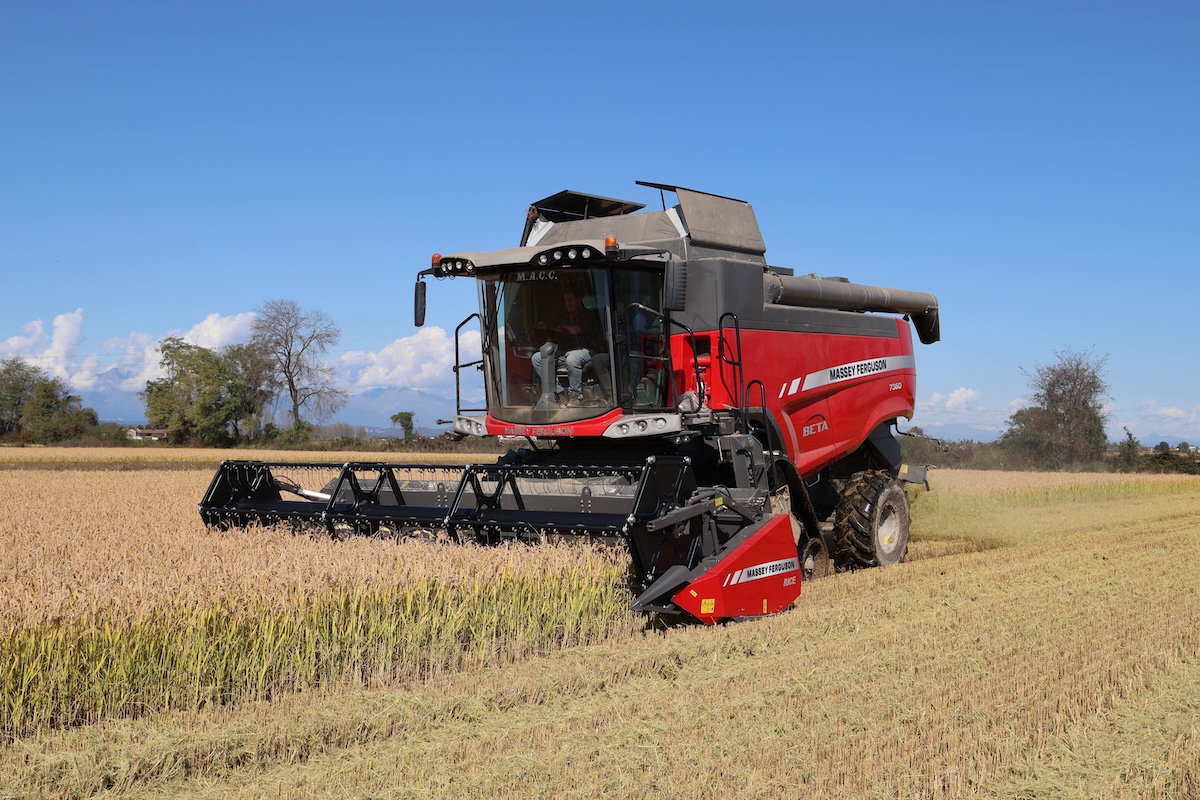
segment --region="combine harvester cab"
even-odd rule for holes
[[[781,612],[797,599],[803,579],[829,571],[896,564],[907,551],[909,511],[901,481],[924,482],[924,470],[902,464],[892,427],[915,410],[915,362],[910,320],[923,344],[940,339],[937,298],[925,293],[863,285],[768,265],[754,212],[746,202],[667,185],[643,184],[663,196],[662,210],[647,211],[641,204],[567,191],[532,204],[518,248],[437,255],[417,279],[415,321],[424,324],[427,278],[476,280],[481,308],[456,329],[456,375],[482,370],[486,409],[459,409],[452,424],[458,437],[525,437],[533,446],[492,463],[458,467],[387,463],[303,464],[233,461],[222,463],[199,507],[206,524],[226,528],[261,522],[323,527],[332,535],[441,535],[484,543],[575,535],[610,542],[628,550],[633,609],[706,622]],[[477,319],[483,351],[463,360],[458,333]],[[667,208],[665,192],[674,192],[679,203]]]

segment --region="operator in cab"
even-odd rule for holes
[[[598,314],[585,306],[574,288],[565,285],[563,292],[564,311],[552,325],[541,319],[535,325],[536,336],[546,342],[530,359],[535,377],[540,383],[545,380],[543,366],[551,358],[555,359],[553,369],[560,365],[566,366],[568,382],[567,407],[584,406],[583,379],[585,369],[590,363],[600,386],[606,391],[611,385],[609,357],[603,345],[604,335]],[[549,375],[552,383],[553,372]]]

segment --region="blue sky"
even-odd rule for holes
[[[255,307],[280,297],[333,316],[344,336],[330,360],[351,392],[411,388],[452,397],[452,330],[475,306],[471,286],[433,285],[427,328],[412,327],[412,283],[433,251],[484,250],[516,245],[527,203],[566,188],[647,202],[656,200],[634,180],[665,182],[748,200],[755,208],[772,264],[871,284],[933,292],[941,301],[943,342],[918,349],[918,410],[912,424],[960,438],[992,439],[1028,392],[1025,374],[1065,349],[1108,356],[1111,437],[1200,439],[1200,378],[1190,344],[1200,310],[1200,4],[1178,0],[1152,3],[1068,2],[624,3],[585,4],[399,3],[2,3],[0,14],[0,358],[16,354],[65,379],[103,416],[137,418],[136,392],[157,369],[156,341],[173,334],[212,347],[246,339]]]

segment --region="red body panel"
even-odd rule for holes
[[[766,391],[751,390],[744,405],[759,406],[764,393],[766,406],[782,428],[783,446],[801,474],[809,476],[854,451],[880,423],[901,417],[911,418],[915,407],[916,374],[911,328],[906,320],[897,319],[895,337],[822,333],[806,333],[747,329],[740,332],[745,382],[762,381]],[[696,333],[699,350],[711,352],[693,362],[691,338],[682,334],[671,337],[675,395],[695,389],[696,363],[708,392],[707,402],[712,409],[739,408],[739,392],[734,367],[715,355],[721,350],[721,336],[715,331]],[[523,425],[500,421],[488,414],[486,428],[490,435],[526,435],[544,437],[599,437],[623,412],[614,408],[602,416],[556,425]],[[731,333],[727,328],[725,352],[731,352]]]
[[[914,410],[916,373],[911,330],[906,320],[896,319],[896,337],[747,330],[740,332],[746,384],[759,379],[765,386],[766,406],[783,428],[784,447],[802,475],[811,475],[855,450],[880,423],[900,417],[911,418]],[[713,357],[706,370],[710,406],[714,408],[737,408],[739,390],[733,368]],[[744,404],[753,407],[761,404],[760,393],[753,389]],[[676,373],[686,382],[695,382],[686,369]],[[718,336],[710,332],[712,352],[717,353]]]
[[[769,516],[762,527],[702,576],[674,595],[673,602],[688,613],[709,625],[723,618],[754,616],[784,611],[799,597],[801,590],[801,572],[790,520],[784,513]]]

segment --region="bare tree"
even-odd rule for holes
[[[306,426],[301,414],[303,409],[316,423],[327,419],[345,403],[347,393],[334,385],[334,370],[320,359],[326,351],[340,342],[341,331],[334,321],[321,311],[303,311],[294,300],[270,300],[258,308],[253,326],[252,344],[268,354],[273,367],[275,377],[288,399],[294,427]]]
[[[1000,441],[1027,453],[1044,466],[1055,468],[1070,464],[1100,461],[1107,445],[1106,416],[1103,401],[1108,395],[1108,385],[1104,378],[1107,356],[1095,357],[1090,352],[1056,351],[1057,363],[1049,365],[1037,365],[1032,374],[1023,370],[1033,391],[1032,405],[1013,414]]]

